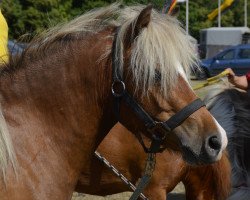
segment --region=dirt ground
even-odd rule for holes
[[[72,200],[128,200],[129,198],[132,194],[131,192],[123,192],[125,193],[121,193],[108,196],[104,197],[88,195],[76,193],[74,193]],[[176,187],[168,196],[168,200],[185,200],[185,196],[184,194],[185,192],[184,185],[181,183],[176,186]]]
[[[103,197],[97,196],[88,195],[84,194],[74,193],[72,200],[128,200],[132,193],[130,192],[123,192],[125,193],[121,193]],[[176,187],[168,196],[168,200],[185,200],[185,189],[183,184],[181,183],[176,186]],[[212,89],[210,88],[215,86],[213,85],[195,91],[197,95],[201,98],[203,98],[209,89]],[[204,81],[191,80],[191,86],[195,86],[198,84],[204,83]]]
[[[128,200],[130,197],[132,193],[128,192],[124,192],[124,193],[117,194],[109,196],[104,197],[94,196],[81,194],[75,193],[72,199],[73,200]],[[168,195],[168,200],[185,200],[185,195],[182,193],[172,193]]]

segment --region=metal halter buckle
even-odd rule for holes
[[[164,140],[166,137],[167,136],[166,131],[169,132],[172,130],[166,125],[162,122],[156,122],[154,126],[149,128],[148,127],[148,131],[152,133],[152,134],[156,136],[162,140]],[[160,138],[159,136],[160,133]]]
[[[111,90],[114,97],[122,97],[124,95],[126,87],[125,88],[125,83],[123,81],[119,80],[114,80],[112,84]]]

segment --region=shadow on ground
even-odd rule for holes
[[[169,195],[168,193],[168,198],[166,199],[171,200],[186,200],[185,195],[184,194],[170,193]]]

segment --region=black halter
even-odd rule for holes
[[[139,119],[143,122],[147,129],[152,135],[151,140],[151,144],[148,149],[142,140],[141,135],[137,135],[139,141],[142,145],[146,153],[154,153],[161,152],[165,149],[160,148],[167,135],[174,129],[182,124],[189,116],[202,107],[206,105],[198,98],[186,106],[174,115],[164,122],[159,122],[154,120],[135,100],[131,95],[127,92],[125,84],[123,81],[122,75],[118,71],[119,67],[119,63],[116,57],[116,43],[118,30],[114,37],[112,49],[112,66],[113,74],[112,93],[115,99],[115,112],[119,121],[120,121],[119,117],[120,109],[120,102],[123,100],[135,113]],[[164,133],[160,135],[159,133]]]

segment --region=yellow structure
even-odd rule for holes
[[[221,12],[222,12],[227,8],[231,6],[233,4],[234,0],[225,0],[223,4],[221,4],[220,8]],[[212,20],[218,15],[219,9],[218,8],[216,9],[212,12],[209,14],[208,15],[208,19],[211,20]]]
[[[0,10],[0,63],[7,62],[8,62],[8,50],[7,46],[8,40],[8,26],[6,21]]]

